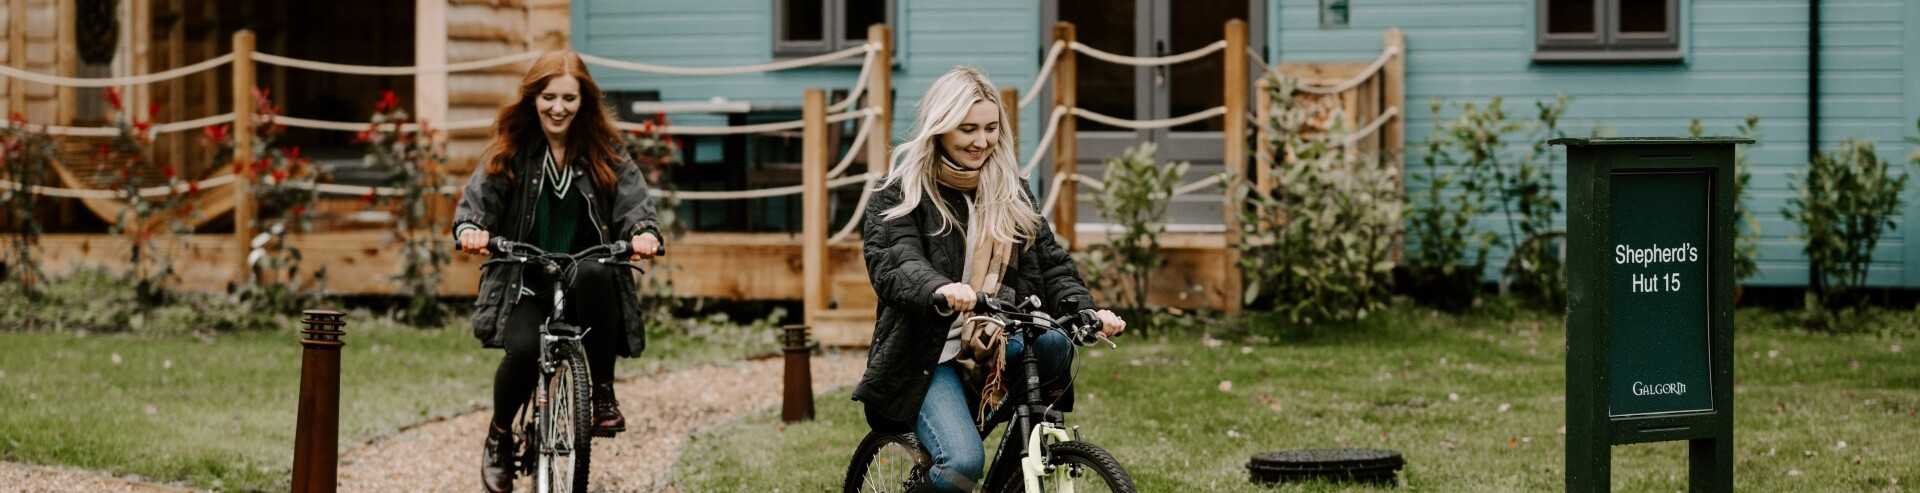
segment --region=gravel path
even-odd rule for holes
[[[179,493],[191,490],[120,478],[92,471],[8,462],[0,462],[0,490],[11,491],[60,493],[72,492],[77,493]]]
[[[784,360],[773,358],[719,366],[711,366],[626,379],[615,385],[629,429],[615,438],[595,438],[591,484],[594,492],[641,492],[676,491],[671,484],[672,469],[680,449],[694,432],[704,427],[733,419],[750,410],[780,404]],[[465,492],[479,491],[479,456],[489,412],[476,412],[436,422],[425,423],[351,450],[342,458],[339,475],[341,492]],[[864,355],[831,355],[813,357],[811,367],[815,393],[857,381],[865,366]],[[522,477],[515,491],[527,491],[528,481]]]

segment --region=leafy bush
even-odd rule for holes
[[[0,230],[7,230],[7,251],[0,258],[0,282],[15,282],[28,297],[35,296],[37,287],[47,279],[33,253],[43,230],[38,221],[38,195],[30,192],[30,188],[41,185],[48,177],[48,164],[59,159],[58,142],[45,132],[30,130],[23,116],[15,112],[6,127],[0,128],[0,180],[11,181],[16,186],[0,186]]]
[[[389,186],[398,191],[397,196],[370,195],[369,208],[387,203],[398,210],[393,227],[382,241],[387,246],[398,244],[403,263],[402,271],[389,278],[399,283],[407,300],[397,317],[403,322],[423,326],[439,326],[451,312],[439,297],[442,267],[450,263],[452,246],[445,231],[450,227],[444,219],[429,210],[429,202],[446,202],[449,194],[440,189],[449,182],[442,167],[447,160],[443,144],[436,142],[432,131],[424,121],[413,131],[404,127],[412,121],[392,91],[386,91],[378,103],[369,129],[360,133],[357,140],[368,145],[364,160],[366,165],[392,172]]]
[[[133,282],[141,304],[150,307],[159,306],[167,301],[166,284],[176,277],[171,252],[165,251],[154,239],[163,232],[177,239],[193,231],[187,220],[194,214],[189,198],[198,193],[197,184],[191,184],[180,176],[172,163],[159,163],[167,191],[157,201],[142,194],[146,186],[144,174],[135,172],[137,168],[153,166],[152,118],[158,109],[158,104],[151,105],[144,120],[124,107],[118,88],[108,88],[103,95],[109,104],[109,118],[119,131],[110,144],[102,145],[96,157],[102,170],[115,170],[105,180],[115,184],[120,201],[125,203],[110,231],[129,239],[129,269],[126,275]]]
[[[1536,101],[1537,115],[1533,121],[1509,118],[1501,97],[1495,96],[1484,106],[1473,103],[1460,104],[1460,115],[1450,120],[1440,118],[1442,102],[1430,106],[1436,120],[1427,142],[1426,175],[1414,177],[1426,190],[1413,195],[1410,234],[1414,248],[1408,257],[1413,290],[1425,303],[1455,310],[1472,301],[1471,294],[1477,292],[1489,252],[1503,246],[1509,254],[1508,264],[1501,269],[1503,280],[1510,275],[1525,301],[1552,309],[1565,304],[1565,276],[1558,245],[1565,234],[1554,227],[1556,215],[1564,210],[1554,177],[1555,155],[1547,142],[1564,134],[1558,125],[1571,99],[1563,94],[1550,102]],[[1476,229],[1473,222],[1480,214],[1492,214],[1504,233]],[[1528,143],[1522,152],[1508,148],[1516,141]]]
[[[670,122],[663,113],[655,115],[654,119],[641,122],[641,128],[623,134],[623,148],[641,168],[649,184],[650,192],[660,198],[656,203],[656,215],[664,242],[682,237],[688,228],[677,212],[680,202],[672,176],[673,171],[682,163],[679,141],[668,132]],[[658,257],[646,261],[648,265],[639,293],[644,317],[651,321],[665,322],[677,319],[672,315],[684,303],[676,294],[672,273],[679,270],[679,266],[667,258]]]
[[[1310,325],[1316,321],[1345,321],[1361,319],[1384,308],[1390,296],[1394,244],[1404,206],[1397,168],[1375,156],[1363,157],[1347,151],[1349,131],[1335,123],[1323,130],[1313,127],[1315,121],[1343,122],[1342,108],[1316,109],[1301,104],[1294,96],[1297,79],[1270,79],[1270,138],[1275,155],[1259,155],[1260,166],[1266,166],[1278,184],[1268,196],[1249,191],[1242,226],[1244,238],[1240,265],[1249,279],[1245,293],[1248,302],[1266,293],[1273,298],[1274,309],[1294,322]]]
[[[265,117],[256,120],[251,147],[253,155],[244,160],[234,159],[233,154],[237,147],[224,127],[209,127],[206,138],[221,149],[214,158],[216,163],[234,161],[234,173],[248,184],[257,212],[249,225],[256,234],[246,261],[250,268],[243,283],[234,292],[257,309],[281,313],[296,312],[317,303],[325,294],[326,266],[314,271],[311,283],[301,280],[301,252],[287,241],[290,233],[312,231],[312,221],[309,210],[318,195],[313,185],[321,178],[310,159],[299,156],[299,147],[280,148],[273,145],[286,128],[273,120],[282,109],[273,105],[266,90],[256,88],[252,93],[258,113]]]
[[[1120,226],[1119,234],[1108,237],[1106,243],[1089,246],[1089,261],[1100,264],[1097,288],[1115,299],[1120,307],[1141,314],[1146,309],[1152,272],[1167,262],[1160,249],[1159,237],[1166,232],[1168,206],[1174,189],[1191,165],[1185,161],[1163,165],[1154,158],[1158,146],[1151,142],[1144,142],[1137,148],[1127,148],[1121,156],[1107,160],[1102,189],[1093,199],[1108,221]]]
[[[1859,290],[1864,285],[1874,249],[1883,231],[1895,227],[1893,217],[1900,209],[1902,200],[1900,195],[1908,178],[1906,173],[1893,174],[1888,162],[1879,158],[1872,141],[1846,139],[1835,154],[1818,153],[1794,186],[1796,194],[1782,210],[1782,215],[1801,226],[1800,240],[1805,243],[1804,251],[1818,275],[1807,296],[1810,329],[1831,329],[1833,312],[1843,305],[1851,304],[1857,312],[1863,305]]]

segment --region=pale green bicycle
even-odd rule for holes
[[[994,413],[997,417],[1011,411],[1011,425],[992,457],[998,458],[981,483],[984,492],[1073,493],[1136,492],[1135,485],[1119,462],[1105,450],[1078,438],[1078,427],[1065,426],[1063,414],[1050,408],[1040,392],[1038,351],[1027,350],[1020,359],[1027,381],[1018,401],[1010,400]],[[926,480],[932,458],[912,433],[889,433],[877,431],[870,432],[854,451],[842,488],[845,493],[899,493],[909,491]],[[1117,348],[1097,330],[1101,324],[1090,309],[1055,320],[1036,310],[1040,300],[1033,296],[1015,308],[992,298],[983,298],[975,306],[973,319],[1003,326],[1010,337],[1019,337],[1031,349],[1039,336],[1049,330],[1063,330],[1076,345],[1084,346],[1102,342]]]

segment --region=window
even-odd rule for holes
[[[858,46],[866,42],[868,27],[873,24],[891,24],[894,17],[894,0],[774,0],[774,54],[788,56],[801,56],[825,53]]]
[[[1538,61],[1679,61],[1676,0],[1537,0],[1537,47],[1533,60]]]

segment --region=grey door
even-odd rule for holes
[[[1116,54],[1145,57],[1186,53],[1224,39],[1224,22],[1237,18],[1249,21],[1249,45],[1261,52],[1264,45],[1264,1],[1089,0],[1049,0],[1045,6],[1045,24],[1050,27],[1057,19],[1075,23],[1077,40],[1091,47]],[[1078,57],[1077,104],[1088,110],[1123,119],[1152,120],[1179,117],[1219,106],[1223,101],[1223,58],[1219,53],[1171,66],[1139,67],[1111,63],[1083,55]],[[1157,143],[1159,162],[1187,161],[1193,163],[1182,183],[1191,182],[1222,171],[1224,118],[1216,117],[1168,129],[1130,130],[1081,119],[1078,123],[1078,172],[1098,179],[1105,174],[1105,161],[1121,155],[1126,149],[1148,141]],[[1217,186],[1174,198],[1169,211],[1172,230],[1219,230],[1222,223],[1221,188]],[[1094,192],[1081,187],[1078,223],[1086,227],[1105,223],[1092,199]],[[1051,28],[1047,29],[1042,43],[1051,43]]]

